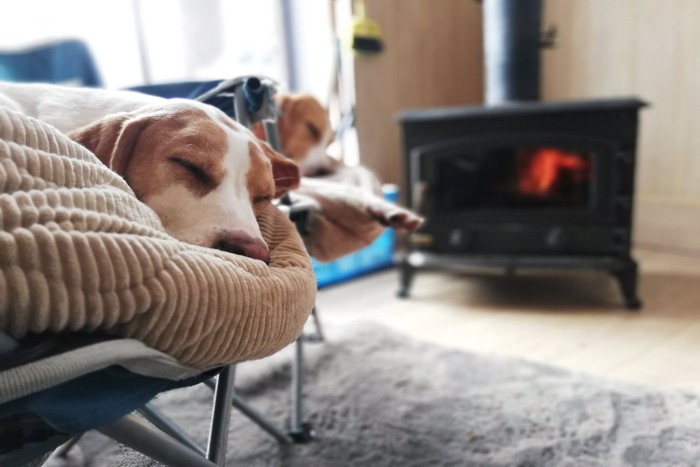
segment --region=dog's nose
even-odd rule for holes
[[[224,251],[245,256],[263,261],[268,265],[270,261],[269,250],[265,242],[260,239],[255,238],[240,230],[234,231],[226,231],[220,234],[212,247]]]

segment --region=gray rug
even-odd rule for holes
[[[233,466],[586,466],[700,466],[700,397],[694,395],[615,383],[525,361],[455,351],[416,341],[376,325],[364,325],[331,333],[326,344],[308,344],[305,413],[317,432],[317,439],[305,445],[282,446],[234,410],[227,462]],[[239,395],[281,425],[287,424],[289,404],[289,352],[270,359],[241,365],[237,377]],[[204,445],[209,417],[211,391],[201,386],[168,393],[158,398],[158,405],[190,431]],[[129,450],[121,451],[93,434],[81,443],[89,465],[155,465],[152,461]]]

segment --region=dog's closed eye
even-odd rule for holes
[[[308,130],[311,135],[312,139],[316,142],[320,142],[321,137],[321,133],[319,129],[312,123],[307,121],[306,125]]]
[[[188,160],[180,157],[175,156],[168,159],[173,163],[189,172],[197,181],[205,185],[211,185],[213,182],[212,178],[203,168]]]

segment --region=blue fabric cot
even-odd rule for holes
[[[26,49],[13,51],[0,51],[0,80],[18,82],[35,82],[58,83],[92,87],[102,87],[103,83],[96,64],[88,47],[84,42],[74,39],[68,39],[41,45]]]

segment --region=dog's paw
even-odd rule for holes
[[[398,230],[404,230],[408,232],[414,232],[423,224],[424,219],[409,210],[388,203],[383,206],[373,206],[369,208],[370,215],[376,220],[382,224]]]

